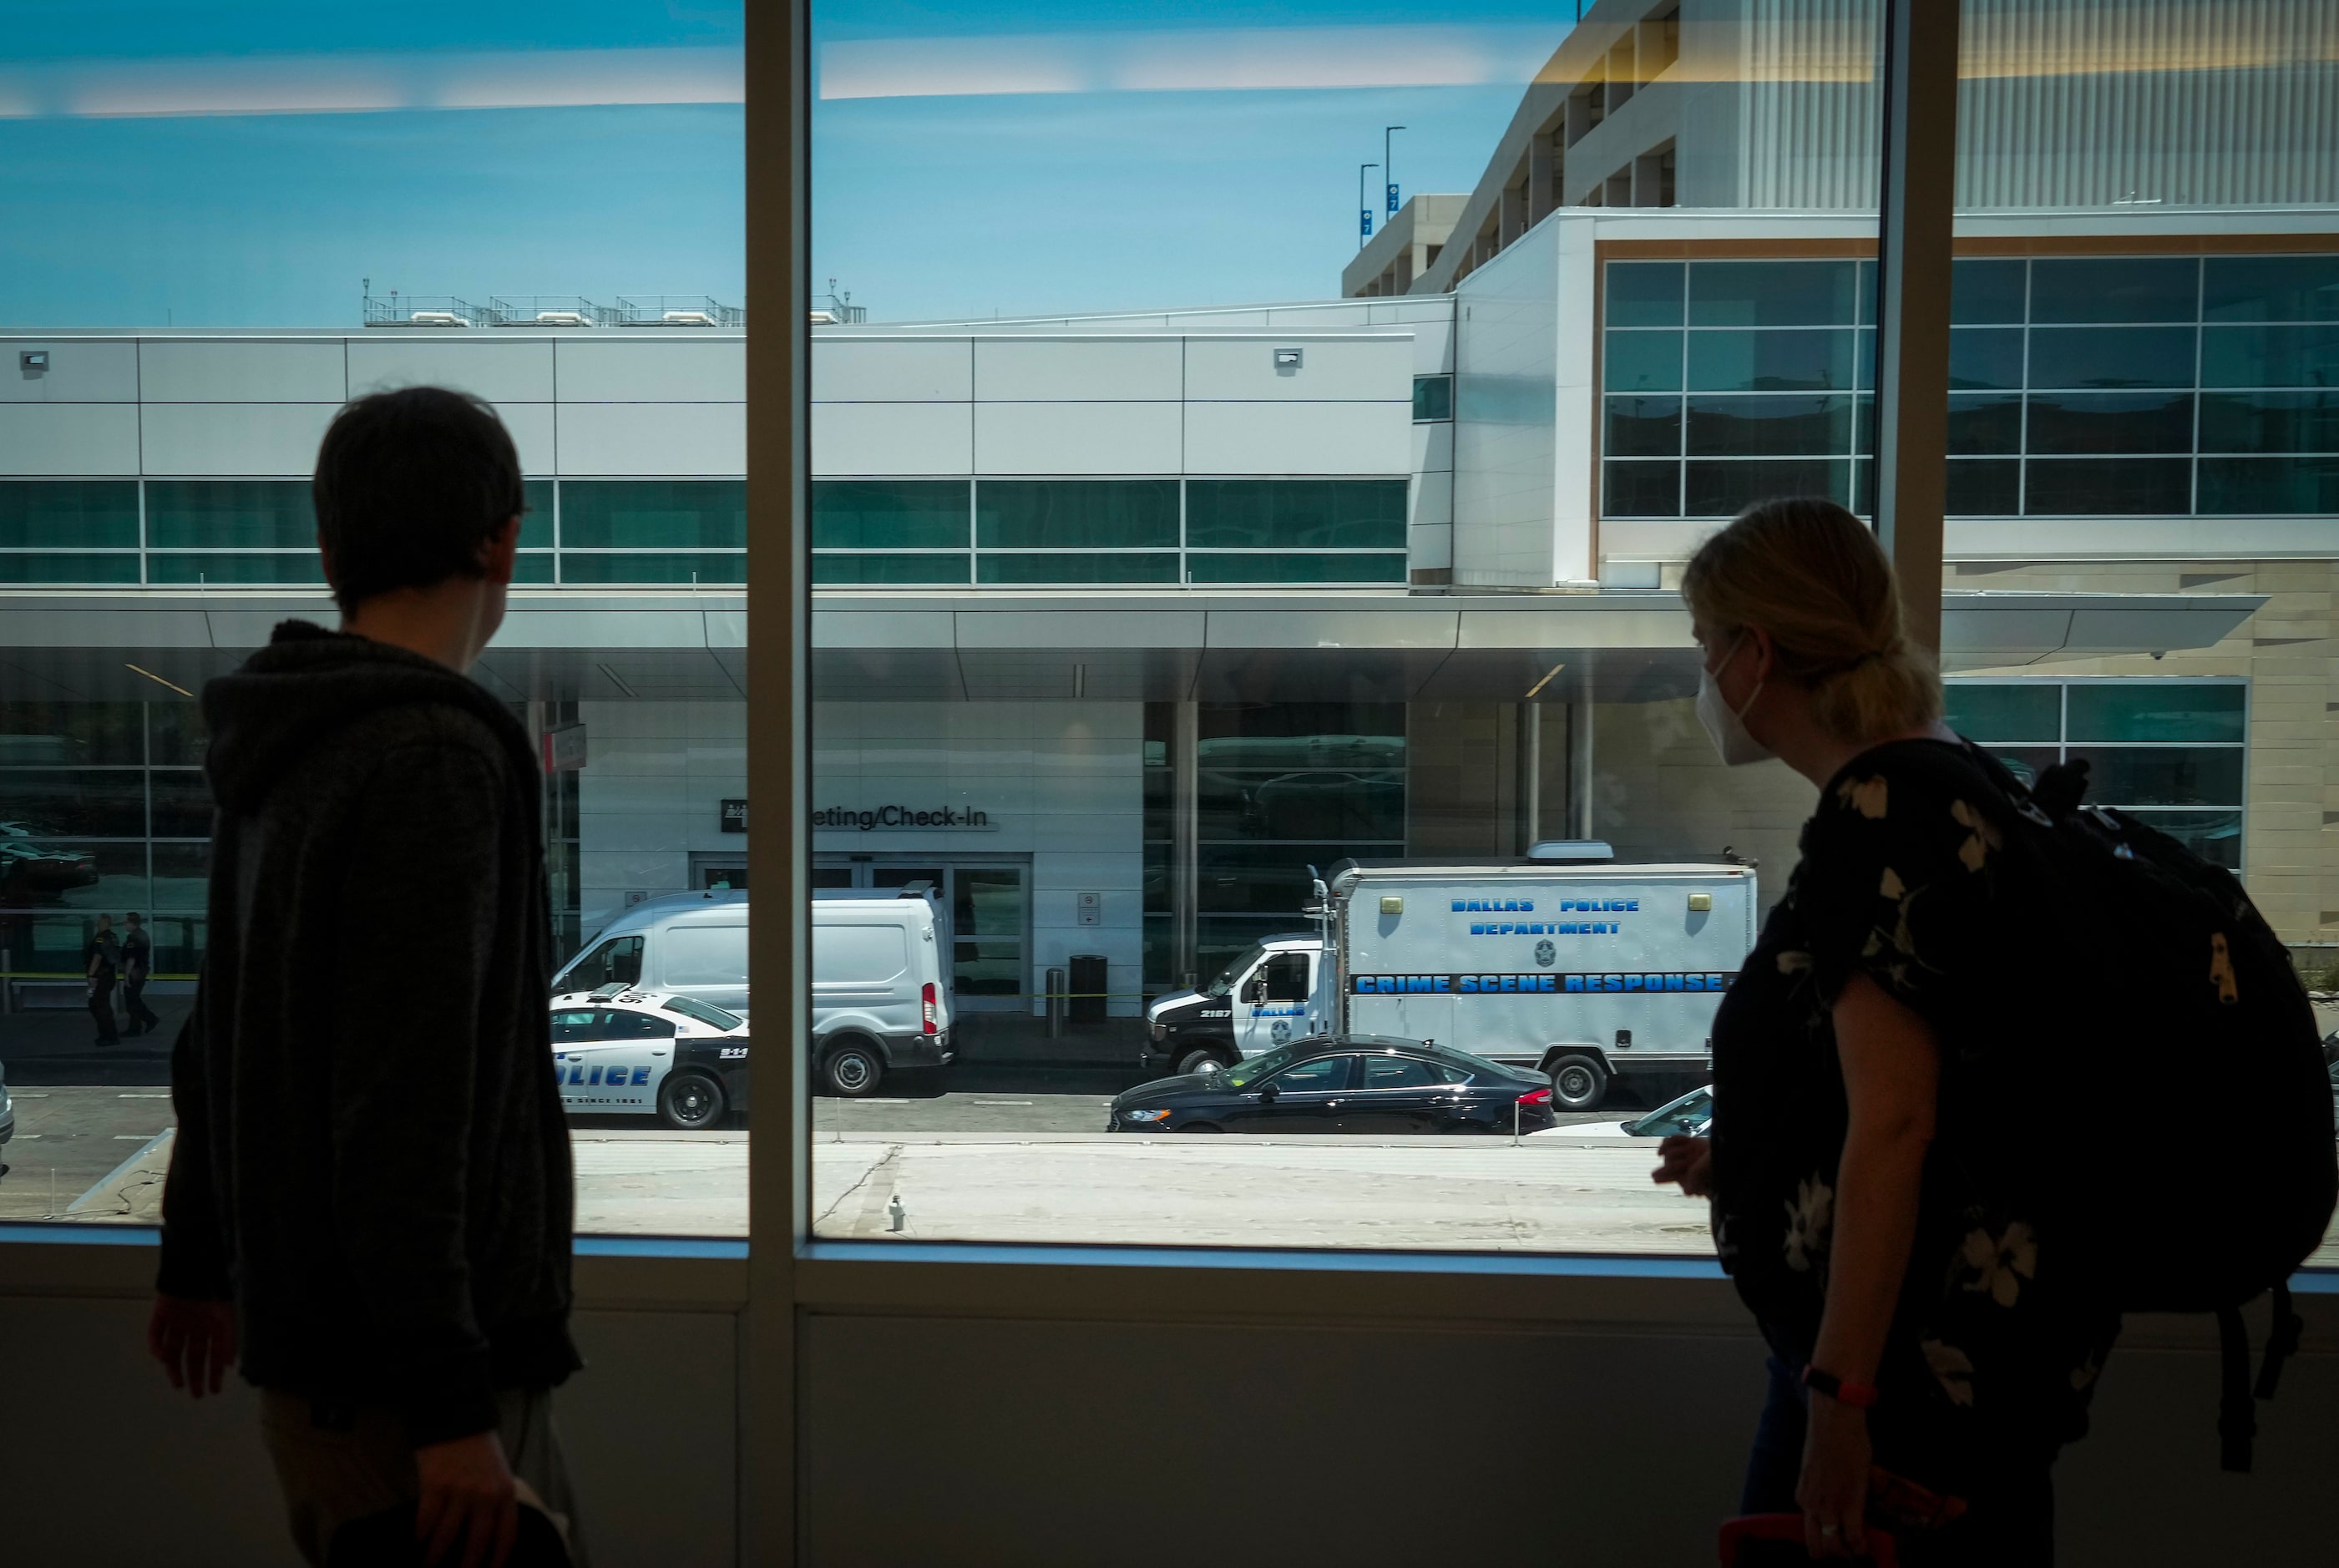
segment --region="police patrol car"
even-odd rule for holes
[[[612,983],[593,991],[556,995],[551,1003],[552,1045],[564,1107],[571,1115],[652,1115],[670,1129],[695,1129],[715,1126],[725,1114],[748,1110],[748,1031],[745,1019],[686,996]]]

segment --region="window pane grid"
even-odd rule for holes
[[[2339,256],[2161,257],[1969,259],[1958,262],[1952,331],[1949,514],[1956,517],[2339,515]],[[1843,456],[1832,425],[1818,439],[1810,421],[1732,410],[1725,399],[1830,398],[1855,390],[1850,454],[1863,459],[1872,334],[1858,307],[1823,305],[1846,263],[1813,261],[1608,263],[1600,431],[1604,514],[1620,518],[1725,518],[1764,494],[1809,493],[1869,505],[1867,471],[1752,465]],[[1850,388],[1843,387],[1833,334],[1858,329]],[[1733,281],[1760,278],[1778,286],[1772,301],[1735,300]],[[1721,457],[1742,467],[1699,468]]]

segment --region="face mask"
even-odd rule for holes
[[[1695,706],[1698,719],[1727,766],[1742,765],[1772,758],[1775,754],[1753,737],[1744,725],[1742,715],[1758,701],[1764,685],[1760,681],[1743,706],[1734,710],[1728,705],[1719,688],[1714,673],[1702,669]],[[1743,643],[1745,634],[1742,633],[1720,663],[1725,668]]]

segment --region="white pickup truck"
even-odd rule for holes
[[[1334,867],[1311,913],[1319,928],[1267,939],[1239,957],[1207,988],[1161,995],[1148,1008],[1150,1066],[1166,1054],[1173,1071],[1207,1070],[1308,1035],[1366,1033],[1436,1040],[1476,1056],[1548,1073],[1560,1108],[1596,1109],[1617,1074],[1694,1077],[1709,1070],[1713,1011],[1755,941],[1759,905],[1754,868],[1729,861],[1625,864],[1594,858],[1604,845],[1538,845],[1538,852],[1570,857],[1442,863],[1346,862]]]

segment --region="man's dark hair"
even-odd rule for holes
[[[433,387],[416,387],[364,396],[347,404],[332,421],[321,443],[311,490],[321,544],[331,557],[336,600],[345,613],[373,595],[405,587],[429,587],[457,575],[479,577],[482,548],[525,507],[521,468],[512,439],[489,405],[474,396]]]

